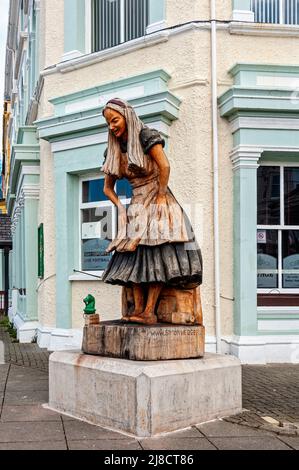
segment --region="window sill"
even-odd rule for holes
[[[270,294],[258,294],[257,297],[257,303],[258,307],[264,308],[265,307],[279,307],[277,308],[286,307],[295,307],[297,312],[298,312],[298,301],[299,297],[298,293],[296,294],[292,293],[292,294],[288,293],[288,294],[284,293],[278,294],[272,294],[268,293]]]
[[[230,34],[248,35],[261,36],[268,36],[291,37],[299,37],[299,25],[278,24],[262,23],[240,22],[236,22],[232,21],[230,24],[229,29]]]
[[[92,275],[87,274],[89,273],[83,274],[79,273],[69,276],[68,280],[71,281],[94,281],[101,282],[101,279],[98,278],[94,276],[99,276],[100,278],[103,274],[103,271],[95,271],[93,277]]]

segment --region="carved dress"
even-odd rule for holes
[[[155,204],[159,189],[159,169],[157,164],[148,154],[149,150],[156,144],[160,144],[164,147],[165,143],[158,131],[144,127],[140,133],[140,139],[144,152],[148,156],[146,170],[142,173],[129,171],[126,144],[120,141],[121,151],[121,175],[128,180],[132,187],[132,199],[127,211],[127,225],[120,228],[116,237],[107,248],[107,252],[115,251],[103,275],[103,280],[108,283],[129,286],[133,283],[152,283],[161,282],[169,286],[181,287],[183,288],[194,287],[202,283],[202,259],[201,252],[195,240],[191,225],[186,215],[168,187],[166,197],[167,204],[159,206]]]

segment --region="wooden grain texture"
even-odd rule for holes
[[[198,358],[204,356],[205,333],[204,327],[195,325],[190,326],[157,324],[149,326],[129,323],[125,323],[121,321],[109,321],[94,325],[85,326],[84,328],[82,349],[84,353],[89,354],[143,361],[151,361],[177,359]]]
[[[100,319],[99,314],[87,314],[89,315],[84,315],[85,323],[86,327],[87,326],[94,324],[98,324],[100,323]]]
[[[189,289],[180,289],[173,287],[163,287],[160,294],[155,307],[155,312],[159,323],[166,323],[188,325],[203,325],[203,318],[200,287],[197,286]],[[122,314],[123,318],[129,321],[135,306],[134,305],[134,301],[133,292],[131,287],[123,287],[122,292]]]

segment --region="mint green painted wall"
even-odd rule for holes
[[[35,39],[35,75],[34,80],[36,84],[39,78],[40,66],[40,8],[36,8],[35,11],[35,32],[36,30]]]
[[[286,129],[282,130],[276,129],[257,129],[253,128],[251,129],[241,129],[235,133],[234,138],[234,142],[237,144],[241,143],[244,145],[255,145],[277,147],[294,147],[299,149],[299,134],[298,130],[294,130]]]
[[[62,155],[54,154],[55,178],[55,191],[56,195],[55,204],[56,228],[56,326],[59,328],[72,328],[72,319],[71,310],[72,306],[71,291],[71,284],[68,278],[72,274],[75,267],[75,262],[77,258],[77,253],[79,249],[78,238],[79,221],[78,216],[79,211],[78,206],[79,195],[78,194],[79,187],[78,182],[78,176],[67,173],[61,166]]]
[[[9,253],[9,296],[9,302],[11,299],[11,295],[13,284],[12,275],[13,277],[13,250],[10,250]]]
[[[166,4],[165,0],[149,0],[149,24],[150,24],[162,21],[167,18],[166,17]]]
[[[16,288],[17,284],[17,258],[16,249],[17,251],[16,244],[16,238],[17,240],[16,230],[12,238],[12,244],[13,248],[12,255],[12,288]]]
[[[64,0],[64,51],[65,53],[77,50],[85,54],[85,0]]]
[[[25,199],[24,212],[24,279],[26,290],[26,320],[38,320],[37,301],[37,291],[36,293],[37,283],[38,250],[37,235],[38,209],[38,200],[29,198]]]
[[[257,81],[258,77],[271,77],[275,76],[282,77],[298,77],[299,66],[294,65],[264,64],[237,63],[229,70],[229,74],[234,78],[234,85],[240,85],[245,88],[248,86],[257,86]],[[275,85],[273,88],[276,89]]]
[[[54,110],[55,116],[60,116],[70,112],[66,110],[66,106],[74,104],[78,105],[82,104],[82,110],[86,99],[94,99],[95,106],[99,109],[104,103],[100,103],[100,99],[101,95],[106,95],[115,92],[119,94],[123,91],[137,87],[138,87],[138,94],[140,97],[140,88],[142,91],[142,95],[146,96],[161,92],[167,92],[168,90],[167,84],[170,79],[170,75],[162,69],[123,79],[116,82],[109,82],[103,85],[81,90],[80,92],[72,93],[50,99],[50,101],[54,106],[55,112]],[[93,108],[89,103],[88,108]]]
[[[256,280],[257,264],[256,241],[256,217],[257,212],[256,193],[256,169],[250,168],[238,168],[234,174],[234,295],[235,299],[234,308],[234,333],[237,335],[253,335],[257,334],[257,315]]]
[[[22,218],[22,210],[19,216],[17,227],[17,288],[19,289],[23,288],[23,245],[22,241],[23,239],[23,235],[22,228],[23,230]],[[19,291],[18,297],[17,310],[17,311],[23,320],[25,320],[25,312],[23,309],[23,303],[22,298]]]
[[[37,231],[38,209],[38,200],[31,197],[25,197],[23,205],[19,210],[20,211],[16,228],[12,238],[13,244],[13,251],[11,255],[11,273],[10,288],[26,289],[26,295],[19,292],[17,304],[17,312],[24,321],[38,320],[37,303]],[[39,175],[25,174],[23,178],[23,185],[28,185],[33,184],[38,185],[39,181]]]

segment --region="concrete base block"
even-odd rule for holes
[[[190,359],[167,361],[143,362],[96,356],[85,355],[80,352],[53,352],[50,357],[49,370],[49,407],[61,413],[65,413],[75,417],[116,431],[125,432],[140,437],[145,437],[181,429],[213,419],[239,413],[242,407],[241,396],[241,363],[236,357],[207,354],[201,359]]]

